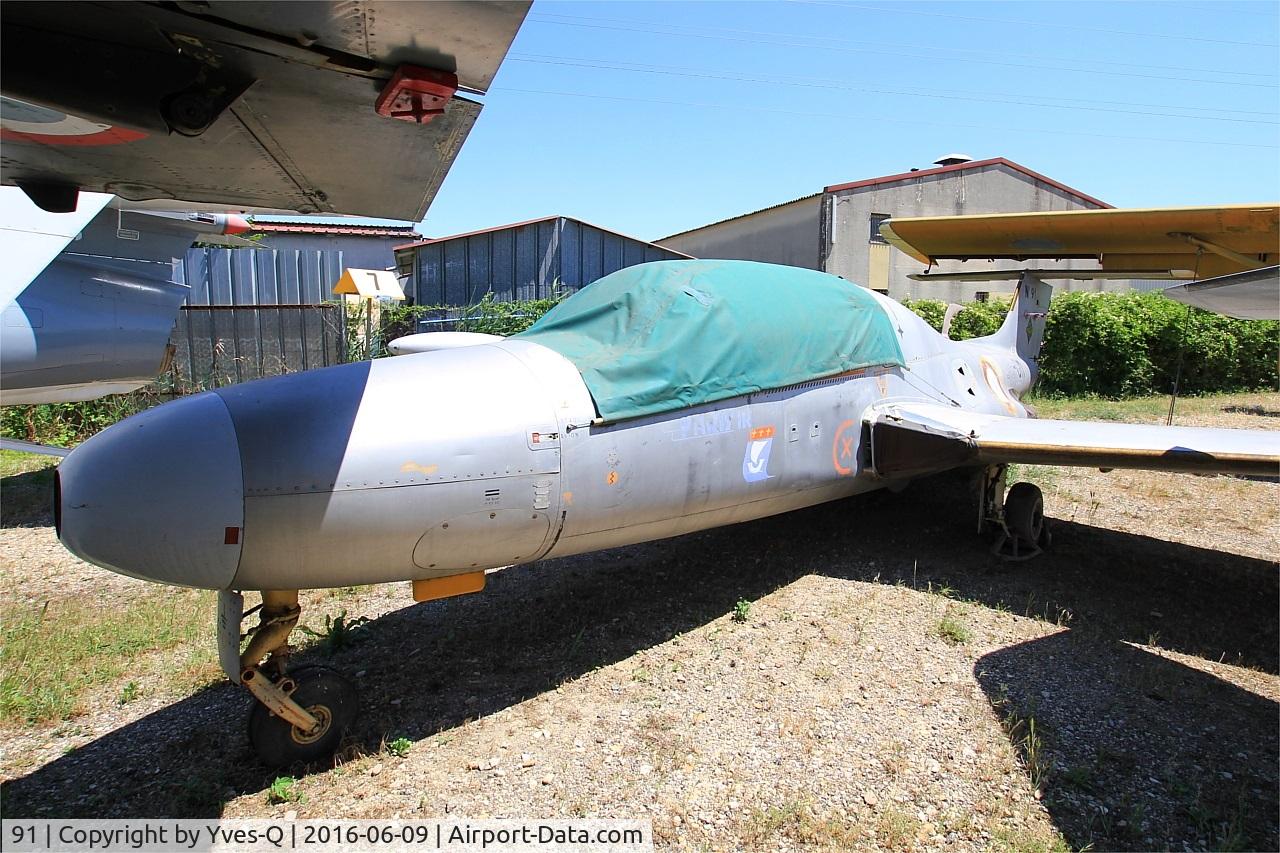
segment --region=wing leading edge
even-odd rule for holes
[[[930,403],[887,403],[872,407],[864,421],[870,431],[871,467],[880,476],[904,476],[975,463],[1016,463],[1105,468],[1121,468],[1276,477],[1280,472],[1280,432],[1017,418],[977,413]]]

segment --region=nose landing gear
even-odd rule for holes
[[[274,767],[282,767],[297,763],[309,763],[329,756],[336,750],[345,731],[356,716],[358,700],[354,689],[348,681],[332,669],[318,666],[304,666],[277,680],[274,686],[315,722],[310,726],[290,715],[276,713],[263,702],[255,704],[249,716],[249,737],[254,750],[265,764]]]
[[[315,761],[333,753],[358,712],[358,697],[353,686],[335,671],[321,666],[304,666],[287,673],[286,666],[291,649],[287,641],[300,616],[297,590],[285,591],[264,591],[259,624],[249,632],[252,636],[243,653],[239,653],[241,597],[235,593],[220,594],[219,640],[225,669],[258,699],[249,716],[249,738],[255,751],[264,763],[274,768]]]
[[[1043,497],[1040,489],[1032,483],[1019,482],[1006,489],[1007,465],[990,465],[982,471],[982,495],[979,508],[979,533],[994,530],[996,537],[991,551],[1007,561],[1023,561],[1039,555],[1050,546],[1052,538],[1043,510]]]

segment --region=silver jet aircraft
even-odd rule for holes
[[[79,557],[117,572],[162,583],[220,590],[220,655],[228,675],[254,693],[249,737],[264,762],[310,761],[332,752],[358,706],[353,689],[335,673],[318,667],[287,672],[288,638],[299,617],[299,589],[410,580],[417,601],[482,590],[487,569],[664,538],[781,513],[965,466],[980,472],[981,517],[999,536],[1001,553],[1017,558],[1036,553],[1047,541],[1040,491],[1029,483],[1004,488],[1007,462],[1274,475],[1280,465],[1280,433],[1034,420],[1020,398],[1034,383],[1051,287],[1026,274],[1002,329],[988,338],[951,342],[899,303],[840,278],[803,269],[737,261],[673,261],[638,265],[605,277],[560,304],[526,332],[506,339],[250,382],[162,405],[112,426],[74,450],[57,471],[57,527],[62,542]],[[260,625],[241,649],[242,591],[262,591]]]

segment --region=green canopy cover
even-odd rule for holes
[[[517,338],[538,343],[562,354],[577,366],[603,419],[612,421],[665,412],[785,386],[873,365],[902,365],[903,357],[891,318],[868,290],[836,276],[800,268],[743,261],[693,260],[652,262],[628,267],[597,280],[551,310]]]

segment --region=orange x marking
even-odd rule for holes
[[[840,476],[848,476],[852,474],[854,469],[853,452],[854,443],[856,436],[851,430],[856,422],[852,420],[846,420],[840,424],[833,439],[832,454],[833,467]]]

